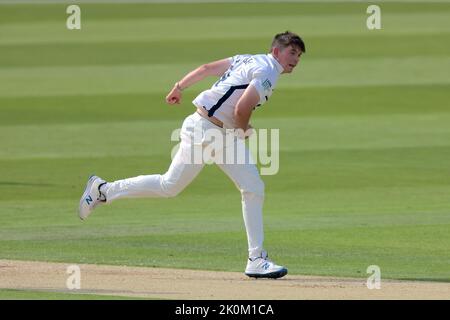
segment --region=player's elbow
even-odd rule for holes
[[[241,124],[242,122],[246,122],[246,118],[247,119],[249,118],[248,114],[243,112],[244,111],[237,109],[239,108],[235,108],[234,115],[234,119],[237,124]]]
[[[247,118],[249,117],[251,113],[253,108],[249,106],[245,106],[241,104],[238,103],[234,110],[234,117],[237,118],[241,119],[242,118]]]
[[[234,117],[237,118],[241,118],[243,116],[243,112],[242,111],[239,107],[240,106],[236,106],[236,107],[234,111]]]
[[[200,66],[199,68],[202,72],[206,73],[204,72],[208,72],[209,69],[210,71],[210,66],[208,64],[204,64]]]

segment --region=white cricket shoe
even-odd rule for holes
[[[277,265],[270,260],[268,258],[267,252],[263,251],[261,257],[253,258],[249,258],[247,264],[246,271],[245,269],[245,274],[250,277],[259,278],[280,278],[286,275],[288,271],[285,267]]]
[[[93,175],[89,179],[83,194],[80,200],[79,209],[79,216],[81,220],[85,220],[97,206],[103,204],[106,200],[105,196],[99,191],[99,187],[107,182],[97,176]]]

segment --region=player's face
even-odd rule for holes
[[[283,49],[274,48],[274,52],[273,53],[274,55],[277,59],[284,69],[283,73],[291,73],[298,63],[302,52],[299,48],[289,46]]]

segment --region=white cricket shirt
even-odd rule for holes
[[[231,64],[229,68],[217,82],[209,89],[202,92],[193,100],[193,104],[198,107],[207,110],[209,116],[214,116],[223,122],[225,128],[235,128],[233,117],[235,105],[247,87],[251,84],[256,89],[260,97],[258,107],[264,104],[271,96],[279,76],[283,72],[283,68],[279,62],[270,54],[261,54],[255,55],[246,54],[242,55],[237,55],[230,58]]]

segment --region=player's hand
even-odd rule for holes
[[[171,105],[175,104],[179,104],[181,103],[181,99],[182,93],[175,85],[166,97],[166,102]]]

